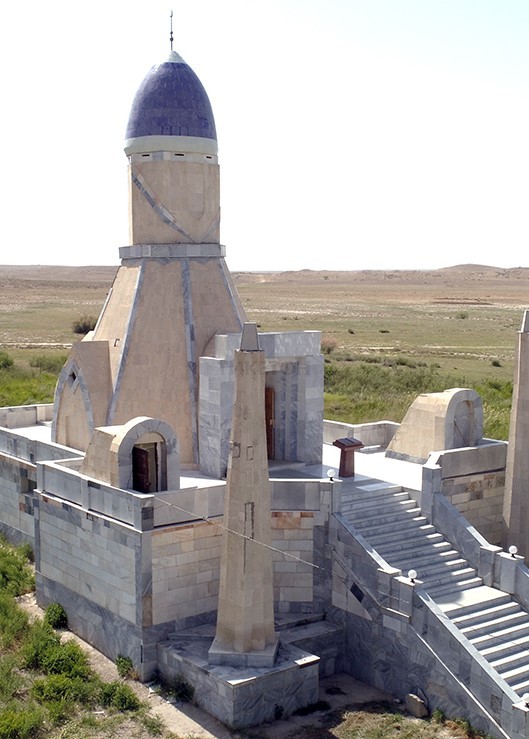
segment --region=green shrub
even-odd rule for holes
[[[16,654],[8,654],[0,657],[0,703],[4,705],[22,693],[26,687],[26,678],[19,669],[19,661]]]
[[[95,328],[97,321],[97,317],[92,316],[88,315],[84,315],[76,319],[72,324],[72,329],[73,333],[78,334],[82,334],[84,335],[91,331]]]
[[[130,686],[119,681],[114,681],[109,683],[105,683],[101,686],[100,699],[103,706],[111,706],[120,711],[135,711],[139,709],[141,704],[138,698]]]
[[[160,718],[146,714],[148,715],[141,716],[141,722],[150,735],[154,736],[158,736],[162,735],[163,731],[164,725]]]
[[[28,563],[34,563],[34,553],[32,548],[29,543],[25,543],[17,547],[17,550],[22,557],[26,559]]]
[[[194,697],[194,687],[189,683],[185,679],[180,673],[166,686],[167,693],[177,700],[183,702],[191,702]]]
[[[20,706],[12,707],[11,706],[0,710],[0,739],[28,739],[31,737],[35,737],[44,724],[44,716],[42,711],[35,707],[28,706],[24,704],[20,704]]]
[[[11,357],[8,353],[4,351],[0,351],[0,369],[8,369],[12,367],[14,363],[13,359]]]
[[[85,681],[78,678],[73,679],[64,675],[54,674],[42,678],[36,679],[33,684],[32,691],[33,696],[41,703],[70,699],[77,700],[82,694]]]
[[[38,355],[30,359],[29,363],[31,367],[37,368],[42,371],[58,375],[67,359],[67,355],[63,354],[58,355],[46,354]]]
[[[88,678],[91,674],[91,670],[89,665],[87,656],[76,642],[72,641],[68,641],[64,643],[52,644],[45,648],[43,652],[40,656],[40,669],[47,674],[57,674],[64,675],[74,678],[78,677],[83,678]]]
[[[32,571],[28,564],[27,550],[25,547],[15,548],[7,544],[4,540],[0,540],[0,592],[5,592],[15,596],[21,595],[34,590],[34,576]]]
[[[502,366],[500,361],[497,359],[495,359],[491,361],[491,365],[495,367],[500,367]]]
[[[29,620],[27,614],[18,605],[12,595],[0,592],[0,643],[3,649],[10,649],[14,644],[20,642],[26,634],[28,630]]]
[[[469,315],[467,311],[459,311],[456,315],[455,317],[458,319],[463,320],[468,318],[468,314]]]
[[[30,627],[21,651],[24,667],[31,669],[42,669],[42,662],[46,652],[59,646],[60,644],[60,638],[49,625],[40,620],[36,620]]]
[[[57,629],[67,628],[68,624],[68,620],[66,612],[62,605],[58,603],[52,603],[45,609],[44,621],[52,627],[52,628]]]
[[[132,660],[128,657],[119,654],[116,660],[116,665],[119,676],[123,678],[132,678],[134,679],[138,676],[134,668]]]

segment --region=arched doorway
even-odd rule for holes
[[[144,493],[152,493],[167,489],[167,461],[166,442],[160,434],[150,432],[141,436],[132,448],[132,486],[134,490]]]

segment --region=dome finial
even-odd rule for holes
[[[173,12],[171,9],[170,14],[170,50],[173,51]]]

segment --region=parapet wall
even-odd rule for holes
[[[349,424],[336,421],[324,420],[323,425],[323,439],[324,443],[331,444],[337,439],[342,438],[355,438],[361,441],[364,447],[378,447],[385,449],[393,437],[400,424],[390,421],[382,421],[374,423],[354,424]]]
[[[18,406],[0,408],[0,427],[11,429],[33,426],[38,423],[51,422],[53,417],[53,404],[38,404],[34,405]]]
[[[438,464],[441,469],[441,492],[491,544],[500,544],[502,536],[502,520],[505,489],[505,475],[507,443],[484,439],[484,443],[476,447],[448,450],[430,457],[430,462]]]

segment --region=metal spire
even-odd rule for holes
[[[173,12],[171,9],[170,14],[170,50],[173,51]]]

